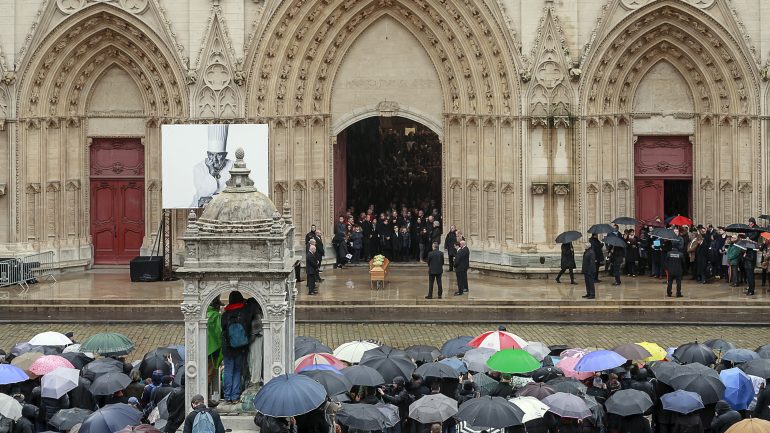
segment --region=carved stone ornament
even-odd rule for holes
[[[602,188],[602,192],[606,193],[610,193],[615,191],[615,189],[613,185],[609,182],[607,181],[603,183]]]
[[[198,304],[194,304],[182,303],[181,306],[181,310],[185,317],[196,317],[200,314],[201,308],[202,307]]]
[[[627,9],[634,10],[654,1],[655,0],[621,0],[621,5]],[[684,0],[696,7],[703,9],[708,9],[714,4],[715,0]]]
[[[2,197],[6,195],[7,193],[7,184],[5,183],[0,183],[0,197]]]
[[[286,314],[288,310],[288,306],[286,302],[281,304],[271,304],[267,306],[267,312],[270,317],[277,319],[282,319]]]
[[[101,3],[110,3],[118,5],[121,8],[133,14],[141,14],[147,9],[149,2],[148,0],[56,0],[57,8],[63,13],[69,15],[79,11],[90,4]]]
[[[630,185],[628,180],[624,179],[620,179],[617,184],[617,189],[621,191],[626,191],[630,189]]]
[[[546,194],[548,188],[548,184],[546,183],[533,183],[531,186],[531,191],[533,195],[542,195]]]
[[[395,115],[399,112],[400,107],[398,103],[394,101],[383,101],[377,104],[377,108],[380,117],[391,117]]]
[[[738,182],[738,187],[737,189],[739,193],[743,194],[747,194],[752,193],[753,190],[751,182]]]
[[[588,194],[597,194],[599,191],[599,187],[597,183],[589,183],[587,186],[586,190]]]
[[[569,184],[563,183],[557,183],[553,185],[553,193],[558,196],[565,196],[569,194],[570,192],[570,188]]]
[[[733,185],[730,181],[724,180],[723,179],[720,183],[720,188],[719,186],[720,191],[725,192],[732,192],[733,190]]]
[[[708,177],[701,178],[700,185],[700,189],[704,190],[705,191],[709,191],[713,190],[715,186],[713,181],[710,177],[706,176]]]

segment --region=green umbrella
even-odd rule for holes
[[[531,355],[526,351],[522,349],[506,349],[498,352],[491,356],[487,361],[487,365],[491,370],[506,373],[527,373],[533,371],[542,365]]]
[[[81,350],[85,352],[95,352],[104,356],[119,355],[123,355],[127,354],[133,350],[134,346],[133,342],[124,335],[117,333],[99,333],[92,336],[81,345]]]

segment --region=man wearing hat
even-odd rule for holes
[[[582,263],[582,272],[584,277],[586,290],[586,294],[581,297],[588,299],[595,299],[595,283],[597,275],[597,265],[595,252],[590,242],[586,242],[584,246],[585,250],[583,254]]]
[[[208,125],[208,146],[206,158],[194,166],[193,171],[193,181],[196,192],[191,207],[196,208],[202,207],[225,188],[226,184],[230,177],[230,171],[233,166],[233,160],[227,158],[227,154],[226,145],[228,133],[228,125]]]

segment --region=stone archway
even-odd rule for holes
[[[28,168],[20,171],[13,203],[16,210],[16,242],[29,242],[37,250],[54,250],[62,266],[88,266],[92,259],[90,233],[89,137],[133,138],[144,143],[144,222],[144,246],[150,246],[160,220],[160,122],[184,117],[188,107],[184,78],[176,56],[154,32],[137,18],[107,4],[98,4],[74,13],[57,26],[24,61],[18,89],[17,111],[21,125],[16,140],[16,164]],[[109,71],[119,71],[119,76],[135,84],[137,109],[115,116],[94,107],[93,97],[104,78],[117,76]],[[67,155],[67,164],[46,164],[45,154]]]
[[[759,104],[753,95],[758,94],[757,72],[744,45],[734,39],[728,31],[704,12],[684,2],[665,0],[650,3],[637,9],[605,35],[588,51],[584,76],[580,86],[583,146],[578,170],[587,173],[582,187],[587,192],[582,225],[598,221],[611,220],[615,215],[634,214],[634,143],[639,135],[646,135],[644,125],[654,118],[667,116],[692,122],[694,204],[693,217],[703,223],[723,224],[746,220],[753,209],[758,208],[758,195],[751,192],[762,175],[753,167],[740,167],[733,159],[734,150],[748,143],[746,158],[753,159],[759,155],[759,128],[755,118]],[[672,70],[683,78],[693,99],[693,110],[681,112],[635,112],[634,99],[647,72],[663,60],[673,66]]]

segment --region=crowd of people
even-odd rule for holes
[[[721,281],[732,287],[744,287],[747,296],[756,295],[756,273],[760,274],[762,287],[767,284],[768,264],[770,260],[770,237],[765,230],[756,224],[756,220],[752,217],[745,226],[734,228],[686,224],[678,225],[669,224],[666,231],[662,232],[663,224],[642,226],[638,234],[633,227],[622,231],[616,223],[602,240],[599,233],[593,233],[586,244],[582,257],[581,270],[584,275],[586,288],[585,298],[591,299],[595,298],[595,284],[601,282],[600,277],[602,265],[615,286],[622,284],[622,276],[630,277],[645,276],[665,280],[667,296],[673,296],[673,287],[675,282],[677,297],[683,297],[682,280],[688,277],[700,285]],[[571,283],[576,284],[574,273],[576,267],[575,252],[571,241],[561,245],[561,269],[556,278],[557,283],[565,273],[569,273]]]

